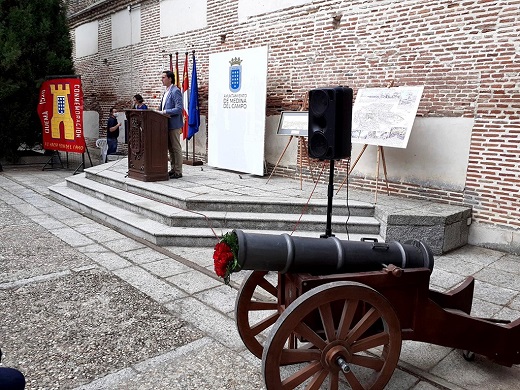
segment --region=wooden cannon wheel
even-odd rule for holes
[[[360,283],[341,281],[322,285],[303,294],[287,307],[277,320],[265,344],[262,360],[262,367],[266,388],[271,390],[304,388],[309,389],[320,389],[322,385],[329,390],[342,388],[361,389],[383,389],[392,376],[400,355],[402,339],[399,320],[394,310],[386,298],[373,289]],[[295,348],[287,348],[294,333],[302,339]],[[309,318],[317,319],[318,326],[308,326]]]
[[[279,316],[277,297],[278,297],[278,288],[277,281],[274,286],[267,278],[268,271],[251,271],[245,278],[237,296],[235,308],[235,315],[238,331],[245,345],[254,355],[260,359],[262,358],[263,348],[262,342],[265,338],[261,335],[264,331],[275,323]]]

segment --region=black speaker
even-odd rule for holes
[[[336,160],[350,157],[351,153],[351,135],[352,113],[353,89],[346,87],[336,87],[334,88],[323,88],[311,90],[309,94],[308,131],[308,152],[309,156],[322,160]]]

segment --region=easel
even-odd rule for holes
[[[307,153],[303,153],[304,150],[308,150],[307,142],[304,136],[300,136],[290,135],[288,142],[283,151],[279,157],[266,183],[267,184],[270,180],[289,146],[294,137],[295,138],[298,139],[298,146],[299,144],[298,153],[299,163],[300,185],[300,189],[303,189],[302,181],[303,158],[305,157],[313,182],[315,182],[313,170],[309,157]],[[305,111],[308,105],[308,91],[304,97],[300,111]]]
[[[390,195],[389,190],[387,175],[386,161],[385,159],[383,146],[377,145],[376,172],[375,198],[375,204],[377,204],[377,196],[379,185],[380,161],[382,161],[383,168],[384,172],[384,177],[387,191],[387,195]],[[336,194],[339,192],[356,165],[367,148],[368,144],[364,144],[364,145],[360,153],[350,168],[345,178],[338,189]]]
[[[380,160],[383,164],[384,176],[387,192],[387,195],[390,195],[389,190],[387,175],[386,161],[385,159],[383,146],[377,144],[376,173],[376,178],[375,176],[376,181],[375,190],[375,199],[374,203],[377,204],[377,196],[379,184]],[[364,145],[360,153],[350,168],[345,178],[338,189],[337,193],[339,192],[346,181],[348,177],[367,148],[368,144],[364,144]],[[387,88],[391,88],[395,84],[393,79],[387,86]]]
[[[80,169],[84,170],[85,166],[85,153],[82,153],[82,160],[81,164],[77,167],[73,173],[73,175],[76,175]],[[92,168],[93,166],[93,165],[91,157],[89,152],[88,147],[85,146],[85,150],[88,156],[91,166]],[[67,154],[67,166],[68,164],[68,152]]]
[[[300,189],[302,189],[302,178],[303,160],[304,156],[308,165],[313,181],[315,181],[312,167],[310,160],[307,154],[304,154],[303,151],[307,149],[307,142],[304,136],[298,136],[290,135],[288,142],[279,158],[274,167],[266,183],[267,184],[271,178],[279,164],[291,142],[293,138],[298,139],[299,143],[299,148],[298,152],[299,162],[300,184]]]
[[[42,168],[42,172],[43,171],[46,169],[47,165],[50,165],[52,167],[49,169],[54,169],[55,160],[56,156],[61,166],[61,169],[64,169],[64,166],[60,155],[58,151],[56,150],[54,150],[51,156],[47,162],[46,162]]]
[[[48,169],[46,168],[49,164],[51,167],[51,169],[54,169],[55,160],[56,156],[61,166],[61,170],[65,168],[63,164],[59,151],[55,150],[50,158],[44,165],[42,168],[42,171]],[[85,161],[85,152],[83,153],[82,154],[82,161],[78,167],[77,167],[73,173],[73,175],[76,175],[80,169],[82,169],[86,166]],[[88,149],[85,145],[85,150],[87,154],[91,165],[92,168],[94,166],[93,165],[91,157]],[[68,156],[69,154],[70,153],[66,152],[66,165],[68,170],[69,164],[69,160]]]

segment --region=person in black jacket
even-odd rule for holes
[[[122,123],[118,123],[117,119],[115,115],[117,111],[115,107],[110,108],[110,114],[107,123],[107,141],[108,149],[107,154],[112,154],[116,153],[117,149],[117,141],[119,134],[119,129]]]
[[[4,367],[0,367],[0,389],[4,390],[23,390],[25,387],[25,383],[26,383],[24,375],[19,371],[13,368]],[[1,348],[0,350],[0,361],[2,355]]]

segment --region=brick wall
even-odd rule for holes
[[[391,182],[391,191],[417,198],[429,198],[451,203],[464,203],[474,207],[474,220],[508,228],[520,228],[520,113],[520,0],[503,1],[479,0],[466,1],[444,0],[310,1],[305,5],[251,17],[244,23],[237,23],[238,0],[208,0],[207,28],[188,32],[165,38],[159,37],[159,0],[140,1],[109,1],[82,14],[80,5],[75,4],[71,28],[94,18],[99,19],[99,54],[76,60],[77,73],[82,75],[85,93],[85,108],[100,112],[100,128],[104,127],[110,105],[128,107],[133,94],[141,92],[149,106],[158,105],[161,91],[160,71],[169,67],[168,53],[180,52],[181,75],[185,51],[196,50],[201,110],[207,116],[208,80],[208,60],[211,53],[264,45],[269,45],[267,116],[275,115],[284,110],[299,110],[305,92],[315,87],[347,85],[355,90],[365,87],[424,85],[424,92],[418,111],[418,116],[459,117],[475,118],[465,190],[459,192],[419,186],[413,183]],[[142,19],[142,43],[113,51],[110,46],[110,9],[121,10],[127,3],[140,4]],[[352,177],[350,185],[374,188],[374,177]],[[341,161],[337,167],[339,180],[343,180],[346,163]],[[285,167],[276,171],[292,175],[296,167]],[[93,1],[84,1],[89,6]]]

